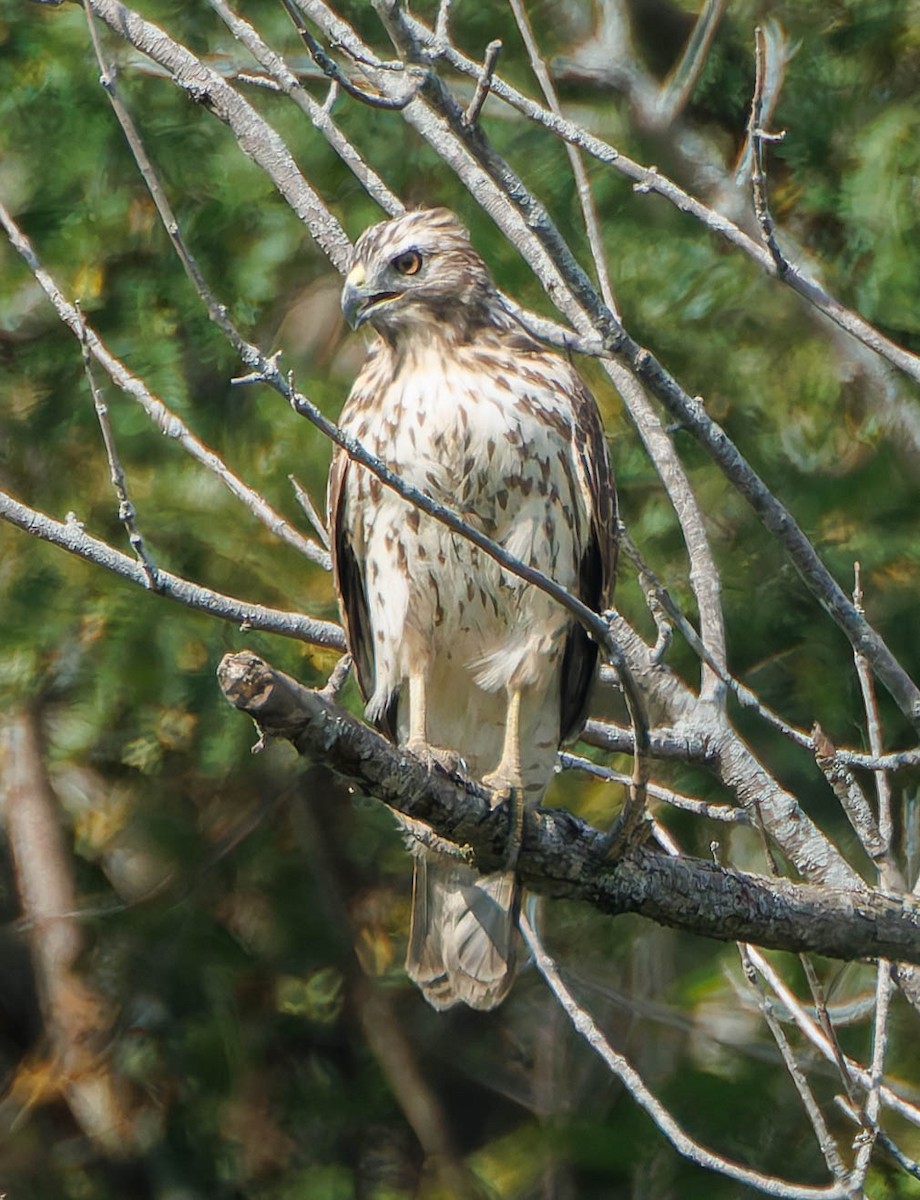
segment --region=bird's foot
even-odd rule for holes
[[[523,829],[525,806],[525,792],[519,781],[510,778],[499,769],[484,776],[481,782],[491,793],[490,802],[493,809],[506,804],[509,809],[511,819],[505,867],[511,872],[515,869],[520,852],[523,836]]]
[[[467,769],[464,759],[455,751],[440,747],[433,746],[421,739],[410,738],[406,743],[406,748],[430,770],[436,767],[450,775],[465,774]]]

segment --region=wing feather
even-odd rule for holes
[[[603,425],[593,396],[573,368],[571,372],[572,387],[570,400],[574,418],[573,443],[577,476],[590,518],[588,534],[579,564],[578,597],[593,610],[600,613],[610,605],[615,577],[617,554],[616,524],[617,516],[616,494]],[[564,652],[561,679],[561,696],[560,733],[563,741],[571,740],[579,733],[585,720],[596,671],[597,645],[581,625],[573,624],[568,633]]]
[[[327,507],[332,555],[333,578],[345,631],[346,643],[352,656],[357,682],[365,702],[375,691],[375,671],[373,641],[363,561],[356,551],[351,535],[351,524],[347,510],[347,479],[349,471],[358,469],[343,450],[337,450],[329,474]],[[375,723],[395,742],[396,738],[396,694]]]

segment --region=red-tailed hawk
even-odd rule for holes
[[[502,307],[484,263],[471,246],[468,232],[449,210],[420,210],[367,229],[358,241],[341,301],[352,327],[369,323],[378,335],[342,413],[341,425],[398,474],[599,611],[609,603],[615,563],[615,497],[602,425],[593,399],[571,364],[531,339]],[[469,542],[408,503],[340,451],[332,462],[328,498],[335,578],[346,633],[369,718],[393,738],[429,759],[450,750],[501,799],[538,805],[553,770],[558,746],[581,729],[596,666],[596,646],[558,603],[507,571]],[[483,877],[460,861],[417,846],[407,971],[439,1010],[460,1002],[487,1010],[501,1002],[513,982],[519,896],[512,869]]]

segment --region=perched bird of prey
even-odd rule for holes
[[[593,399],[571,364],[534,341],[506,311],[466,229],[450,211],[441,208],[411,212],[366,230],[357,243],[341,302],[353,328],[369,323],[378,335],[346,404],[340,425],[405,479],[599,611],[609,603],[615,564],[615,496],[602,424]],[[490,556],[407,502],[339,450],[331,466],[328,500],[335,580],[348,642],[369,720],[430,762],[455,756],[501,800],[536,806],[547,786],[560,743],[579,733],[595,674],[597,647],[558,602],[499,566]],[[416,844],[414,894],[406,970],[436,1009],[460,1003],[488,1010],[503,1000],[514,978],[519,894],[513,868],[482,876],[460,860]]]

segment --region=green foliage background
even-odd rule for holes
[[[683,1164],[565,1026],[531,971],[496,1016],[431,1013],[401,974],[410,868],[390,817],[278,745],[253,758],[251,729],[220,699],[213,672],[223,652],[247,645],[311,685],[326,678],[333,655],[221,624],[148,595],[7,527],[0,527],[0,706],[42,705],[49,763],[72,834],[88,934],[85,970],[123,1014],[108,1053],[153,1116],[146,1150],[130,1162],[108,1161],[83,1138],[60,1100],[23,1110],[20,1084],[42,1043],[9,862],[0,873],[0,1072],[10,1090],[0,1109],[0,1187],[14,1200],[109,1200],[114,1197],[375,1200],[442,1195],[365,1034],[368,988],[380,989],[442,1105],[454,1144],[492,1197],[737,1197],[747,1192]],[[919,672],[920,466],[917,391],[892,375],[880,387],[795,298],[688,218],[593,163],[590,168],[625,323],[717,417],[809,533],[842,584],[860,559],[870,616],[914,675]],[[58,281],[113,351],[278,509],[302,526],[288,474],[321,499],[330,449],[269,390],[229,387],[240,366],[185,281],[101,89],[80,6],[21,5],[0,11],[0,192]],[[733,0],[680,132],[642,133],[619,95],[574,81],[562,89],[577,116],[628,153],[698,190],[676,139],[696,133],[729,165],[745,134],[755,20],[776,17],[796,47],[773,126],[789,132],[770,154],[775,215],[836,295],[905,346],[920,352],[920,6],[913,0]],[[584,998],[696,1136],[760,1169],[821,1180],[821,1158],[763,1029],[740,1011],[730,978],[738,973],[733,950],[558,904],[547,912],[547,936]],[[267,349],[282,347],[302,389],[335,416],[362,354],[337,317],[338,278],[300,224],[222,126],[107,38],[124,90],[206,277],[240,324]],[[776,546],[684,433],[676,439],[708,517],[723,577],[733,670],[790,719],[853,745],[863,736],[848,645],[811,600]],[[123,543],[79,352],[11,248],[0,244],[0,485],[58,518],[72,511],[90,532]],[[104,390],[146,541],[157,564],[248,600],[335,618],[329,578],[277,541],[112,387]],[[447,203],[462,213],[503,288],[544,312],[548,304],[516,253],[398,116],[338,101],[339,123],[408,203]],[[691,612],[680,534],[658,481],[608,384],[585,363],[608,423],[624,516],[642,550]],[[485,129],[543,199],[586,263],[585,239],[563,148],[524,122],[487,107]],[[352,237],[381,215],[293,105],[261,92],[253,96]],[[499,0],[453,1],[455,40],[474,57],[493,36],[503,38],[502,72],[535,94],[508,8]],[[632,0],[638,50],[651,70],[667,73],[686,35],[696,0]],[[812,764],[739,713],[742,727],[815,819],[836,830],[835,809]],[[207,7],[148,0],[139,9],[196,50],[250,65]],[[528,5],[546,53],[564,58],[592,29],[588,0]],[[688,851],[706,854],[712,837],[724,840],[736,862],[760,865],[756,843],[674,814],[666,820]],[[553,797],[606,824],[622,799],[615,789],[565,780]],[[253,1],[244,12],[277,47],[300,54],[281,6]],[[900,1075],[918,1067],[906,1013],[896,1015],[893,1052]],[[672,767],[659,775],[696,795],[725,800],[702,772]],[[648,631],[636,582],[624,571],[617,605]],[[860,989],[859,969],[823,965],[831,991]],[[342,10],[382,45],[371,7],[355,0]],[[873,1181],[877,1197],[919,1195],[880,1170]],[[676,644],[669,660],[693,680],[693,660]],[[883,708],[889,739],[907,742],[898,716]],[[853,1030],[853,1052],[865,1052],[865,1031]]]

